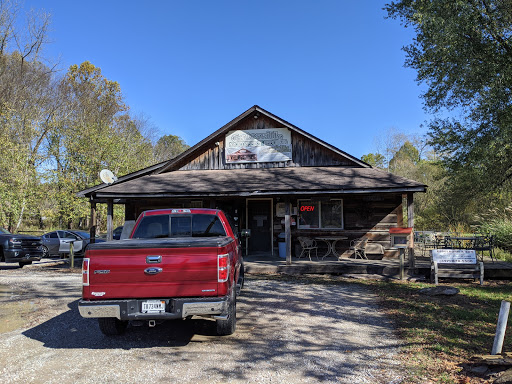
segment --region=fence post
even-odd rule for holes
[[[400,248],[399,250],[400,264],[400,280],[403,280],[404,278],[405,273],[404,268],[404,256],[405,250],[404,248]]]
[[[70,267],[73,268],[74,268],[74,241],[70,241],[69,243],[70,247],[69,255],[70,259]]]
[[[493,345],[491,354],[493,355],[500,354],[502,351],[503,343],[507,325],[510,307],[511,302],[503,301],[502,300],[499,314],[495,337]]]

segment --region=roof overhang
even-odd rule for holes
[[[287,168],[177,171],[154,175],[148,175],[123,182],[118,182],[88,194],[91,200],[98,201],[106,199],[123,199],[160,198],[240,197],[254,197],[296,195],[328,195],[425,192],[427,186],[417,182],[373,168],[321,167],[289,167]]]

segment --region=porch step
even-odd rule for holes
[[[354,260],[332,261],[328,260],[312,261],[293,261],[291,265],[287,265],[286,262],[282,260],[248,261],[244,261],[245,272],[249,274],[286,274],[291,275],[314,274],[353,275],[360,274],[377,275],[389,278],[398,278],[400,274],[399,264],[397,260]],[[486,262],[484,269],[485,279],[497,279],[512,280],[512,263],[498,262],[494,263]],[[410,269],[406,265],[405,272],[405,277],[418,276],[422,276],[429,280],[430,276],[430,263],[422,262],[416,263],[416,268]]]
[[[317,262],[303,263],[305,262],[289,265],[283,264],[265,263],[245,262],[244,265],[246,274],[288,274],[292,275],[311,274],[370,274],[391,277],[397,277],[400,273],[399,267],[394,265],[377,265],[369,263],[365,264],[327,263]],[[406,276],[409,272],[407,267],[405,270]],[[416,272],[416,269],[410,272]]]

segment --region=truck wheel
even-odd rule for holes
[[[127,327],[129,321],[122,321],[115,318],[98,318],[99,327],[101,331],[104,335],[111,336],[119,335],[123,334]]]
[[[43,244],[42,249],[43,253],[42,258],[47,258],[51,255],[49,255],[49,251],[47,247],[44,245]]]
[[[236,329],[236,290],[237,289],[233,288],[232,298],[229,304],[227,318],[226,320],[220,319],[216,319],[216,327],[217,335],[221,336],[230,335],[234,333]]]
[[[23,266],[32,264],[32,261],[20,261],[19,264],[20,268],[23,268]]]

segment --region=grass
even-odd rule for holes
[[[429,284],[394,281],[389,282],[369,280],[354,281],[333,276],[305,277],[274,277],[260,277],[287,280],[293,279],[307,283],[328,284],[361,284],[373,291],[379,298],[381,310],[389,316],[395,324],[397,336],[401,338],[405,345],[398,356],[406,374],[405,383],[485,383],[486,381],[465,371],[463,367],[475,354],[490,354],[494,338],[497,320],[502,300],[512,301],[512,283],[500,281],[487,281],[481,286],[468,280],[459,280],[449,283],[450,286],[459,288],[460,293],[454,296],[428,296],[419,293],[420,289],[433,286]],[[503,351],[512,352],[512,335],[506,334]],[[508,329],[512,329],[512,323],[509,323]]]
[[[463,364],[476,354],[490,354],[494,338],[499,310],[502,300],[512,301],[512,285],[508,282],[486,282],[483,287],[473,283],[462,283],[458,281],[450,285],[460,289],[460,294],[453,296],[430,296],[419,294],[420,289],[432,285],[413,283],[367,281],[362,283],[370,288],[379,296],[381,307],[394,321],[398,335],[404,340],[406,347],[402,349],[400,357],[407,367],[409,383],[439,382],[450,383],[473,383],[485,382],[477,377],[470,377],[463,369]],[[503,351],[512,351],[512,336],[506,335]]]

